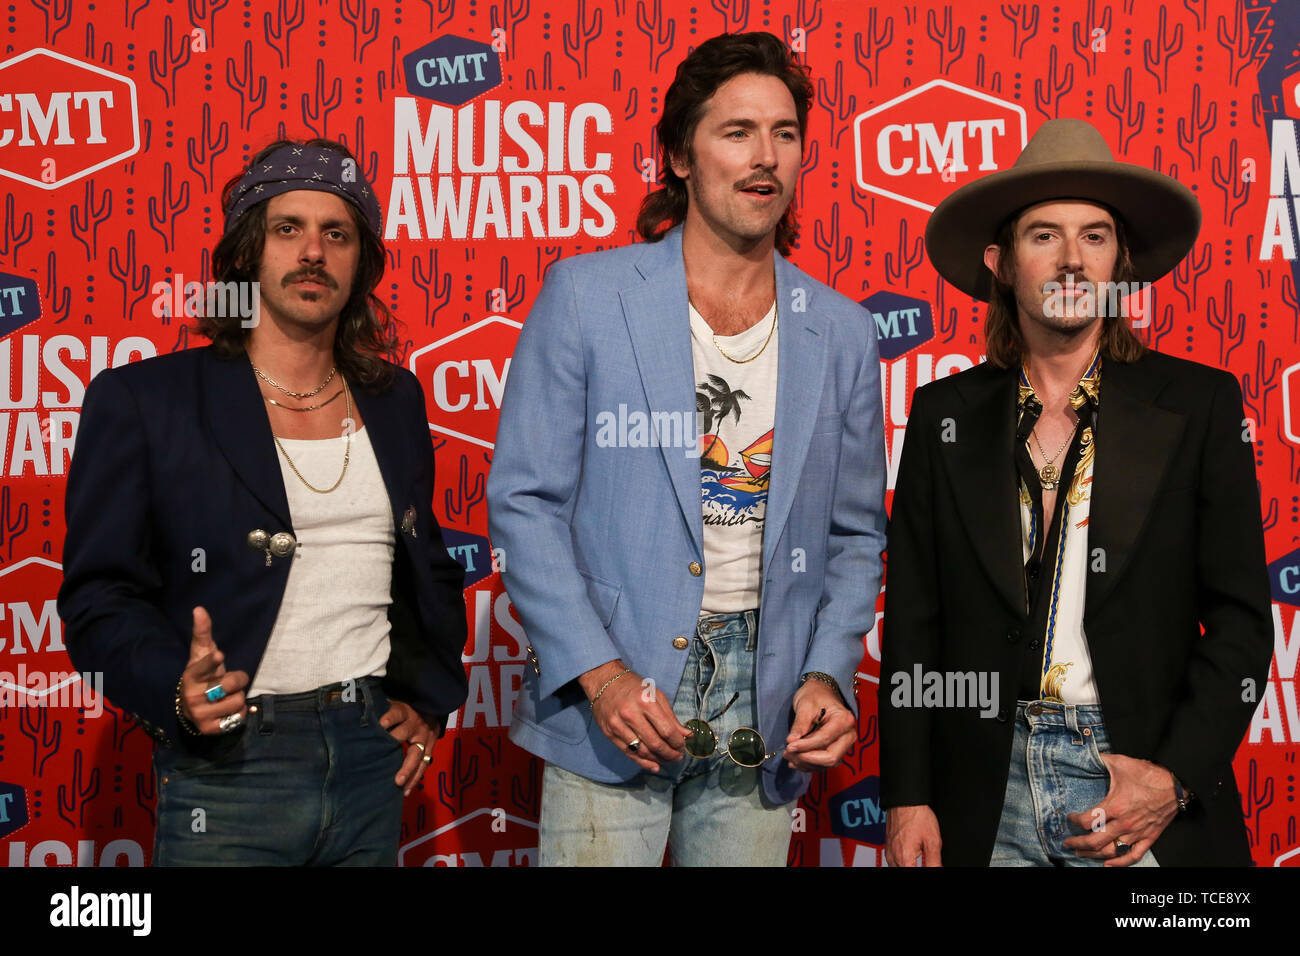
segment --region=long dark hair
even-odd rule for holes
[[[399,357],[396,319],[374,292],[382,278],[386,265],[384,247],[359,210],[347,202],[360,238],[360,255],[349,298],[341,310],[334,340],[334,364],[350,383],[372,389],[384,389],[392,380]],[[249,282],[256,279],[265,241],[267,199],[249,208],[219,242],[211,255],[215,282]],[[198,331],[211,340],[219,352],[231,357],[244,353],[251,329],[243,327],[239,316],[209,315],[207,309],[198,320]],[[352,160],[350,150],[337,142],[317,138],[305,142],[282,140],[271,143],[254,156],[249,166],[259,163],[276,150],[286,146],[326,147]],[[229,208],[232,193],[244,175],[242,171],[225,185],[222,195],[222,210]]]
[[[814,91],[808,70],[781,40],[767,31],[719,35],[704,42],[683,60],[665,96],[663,113],[656,127],[659,144],[662,188],[649,193],[641,203],[636,229],[645,241],[652,242],[662,238],[663,233],[684,220],[688,209],[687,183],[672,170],[673,158],[692,160],[692,139],[706,102],[725,82],[740,74],[752,73],[777,77],[788,87],[795,104],[800,135],[803,140]],[[781,254],[788,256],[799,234],[793,201],[776,227],[775,245]]]
[[[1000,368],[1018,368],[1024,361],[1025,343],[1019,324],[1019,316],[1014,287],[1016,280],[1014,251],[1016,242],[1015,227],[1022,213],[1018,212],[1007,219],[999,229],[996,240],[999,250],[998,273],[993,276],[992,289],[985,317],[984,327],[987,359],[992,366]],[[1107,313],[1103,315],[1103,326],[1100,338],[1100,353],[1103,359],[1124,363],[1136,361],[1148,348],[1137,336],[1126,317]],[[1103,205],[1111,215],[1115,225],[1118,252],[1112,282],[1132,282],[1135,276],[1123,220],[1115,210]],[[1098,306],[1102,304],[1104,297],[1098,295]]]

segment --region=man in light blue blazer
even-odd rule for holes
[[[885,471],[878,352],[868,312],[786,261],[796,233],[791,209],[812,91],[806,71],[774,35],[753,32],[709,39],[685,60],[666,96],[658,134],[664,153],[663,188],[646,197],[637,226],[647,242],[554,263],[518,340],[506,388],[488,491],[490,529],[506,588],[528,635],[530,659],[511,731],[513,741],[546,760],[541,815],[542,864],[659,865],[667,845],[674,864],[786,864],[794,802],[808,785],[809,772],[836,764],[857,736],[853,679],[874,614],[882,567]]]

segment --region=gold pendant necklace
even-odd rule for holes
[[[352,416],[352,406],[346,382],[344,380],[343,387],[347,411],[347,416],[345,420],[348,426],[345,432],[345,453],[341,472],[337,480],[327,489],[317,488],[305,479],[299,471],[277,436],[272,435],[276,445],[293,472],[308,489],[319,494],[327,494],[338,488],[346,473],[350,456],[350,445],[353,421]]]
[[[1040,482],[1044,490],[1055,490],[1060,478],[1060,470],[1054,465],[1055,460],[1061,453],[1072,438],[1078,427],[1078,419],[1074,425],[1064,441],[1054,454],[1049,459],[1046,455],[1035,430],[1032,434],[1035,442],[1038,446],[1040,456],[1045,460],[1045,464],[1039,469]]]

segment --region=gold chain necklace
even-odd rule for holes
[[[316,388],[307,392],[296,392],[288,390],[274,381],[254,364],[250,360],[250,364],[255,372],[263,381],[287,395],[296,398],[310,398],[322,391],[332,380],[336,373],[336,367],[332,366],[327,378]]]
[[[1070,432],[1055,453],[1049,459],[1044,451],[1035,429],[1031,435],[1038,446],[1040,456],[1044,459],[1045,463],[1039,471],[1040,481],[1044,490],[1055,490],[1061,474],[1054,464],[1055,460],[1069,443],[1078,427],[1077,419]]]
[[[352,404],[345,380],[343,387],[347,411],[347,416],[345,420],[348,426],[345,430],[345,452],[342,469],[338,479],[327,489],[316,488],[304,478],[281,443],[279,437],[273,435],[276,446],[284,457],[292,471],[309,490],[319,494],[328,494],[337,488],[341,483],[348,467],[350,455],[350,445],[352,430]]]
[[[725,358],[735,364],[746,364],[755,360],[764,353],[776,330],[779,310],[774,302],[773,311],[773,320],[767,336],[762,347],[756,354],[746,359],[736,359],[723,350],[718,341],[717,333],[712,333],[713,343],[718,352]]]
[[[321,403],[304,407],[292,406],[286,405],[268,397],[264,396],[264,400],[271,405],[295,412],[305,412],[319,409],[326,406],[334,401],[344,393],[341,389],[340,391]]]

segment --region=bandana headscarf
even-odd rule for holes
[[[231,205],[226,214],[224,230],[228,233],[243,213],[262,200],[293,190],[311,190],[332,193],[354,205],[361,213],[375,236],[382,236],[382,223],[380,207],[374,192],[357,162],[331,149],[311,146],[283,146],[249,167],[231,195]]]

